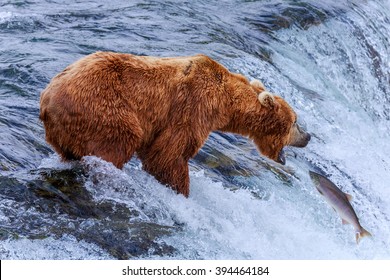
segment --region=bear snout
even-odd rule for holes
[[[295,126],[295,128],[292,134],[290,146],[298,147],[302,148],[307,146],[307,145],[311,139],[311,135],[307,132],[302,129],[297,123]]]
[[[303,138],[302,144],[303,145],[298,147],[306,147],[309,142],[310,142],[311,138],[311,134],[307,133],[306,132]]]

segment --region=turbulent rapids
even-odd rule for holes
[[[0,9],[0,259],[319,259],[390,259],[390,65],[389,53],[390,23],[390,5],[388,1],[304,1],[159,1],[90,1],[86,2],[37,0],[33,1],[1,1]],[[52,77],[74,61],[98,50],[157,56],[182,56],[204,53],[224,65],[231,71],[262,80],[267,88],[285,98],[298,114],[298,123],[313,135],[310,144],[304,149],[285,149],[286,165],[282,166],[258,155],[254,143],[234,134],[212,133],[199,153],[190,163],[191,196],[187,199],[162,185],[142,169],[140,161],[135,157],[121,170],[96,157],[84,157],[81,161],[62,163],[45,140],[43,125],[39,120],[39,95]],[[341,226],[339,219],[318,194],[307,171],[317,170],[355,198],[351,203],[362,223],[374,237],[362,239],[356,246],[352,225]]]

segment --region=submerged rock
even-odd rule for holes
[[[133,222],[139,215],[136,209],[132,209],[128,206],[111,200],[96,201],[85,187],[85,183],[88,179],[88,175],[84,170],[82,165],[77,165],[73,168],[60,170],[50,169],[41,169],[32,171],[33,179],[29,180],[24,180],[0,176],[0,195],[9,202],[1,204],[2,211],[5,215],[5,221],[0,229],[0,240],[7,240],[22,237],[32,240],[50,238],[60,239],[64,236],[73,236],[78,240],[94,244],[111,254],[116,259],[127,259],[141,256],[146,257],[152,255],[165,256],[174,254],[174,248],[159,241],[160,237],[174,232],[177,228],[146,222]]]
[[[264,6],[264,11],[259,16],[255,15],[245,17],[246,21],[266,34],[282,29],[290,28],[295,25],[303,29],[307,29],[312,26],[320,24],[330,17],[332,11],[327,11],[323,9],[319,9],[313,5],[307,3],[300,2],[296,3],[282,3],[275,5],[268,5]]]

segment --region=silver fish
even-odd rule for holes
[[[325,177],[319,174],[312,171],[309,171],[310,176],[320,194],[324,196],[325,199],[340,216],[343,224],[352,224],[356,232],[356,242],[359,243],[360,239],[367,236],[372,236],[369,232],[360,225],[358,218],[353,208],[350,203],[352,196],[343,192],[333,183]]]

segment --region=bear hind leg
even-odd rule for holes
[[[139,147],[142,141],[143,131],[140,125],[137,117],[133,114],[127,114],[127,116],[122,119],[116,120],[116,123],[111,125],[111,130],[104,132],[107,134],[98,133],[97,139],[88,143],[88,148],[89,154],[97,156],[108,162],[112,162],[117,168],[122,169],[125,163],[129,161],[138,147]]]
[[[108,139],[103,140],[96,143],[91,143],[91,150],[92,150],[91,154],[99,157],[106,161],[111,162],[119,169],[122,169],[125,163],[129,161],[133,155],[136,149],[139,145],[141,141],[141,138],[131,132],[127,132],[127,133],[119,135],[107,135]]]

